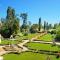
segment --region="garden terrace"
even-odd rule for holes
[[[4,60],[47,60],[48,58],[49,56],[51,60],[60,60],[60,58],[57,59],[55,55],[50,55],[37,53],[27,52],[23,52],[25,53],[15,54],[12,53],[4,55]]]
[[[56,35],[50,34],[49,33],[44,35],[40,37],[39,36],[37,40],[48,41],[50,41],[54,40],[55,36]]]
[[[28,43],[24,46],[26,46],[30,49],[42,50],[49,51],[59,51],[60,50],[59,46],[53,46],[52,44],[48,44],[36,43]]]

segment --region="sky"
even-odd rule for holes
[[[40,16],[42,20],[42,24],[45,20],[46,21],[53,24],[56,23],[60,22],[60,0],[0,0],[0,18],[3,18],[1,17],[5,18],[6,16],[6,11],[8,6],[10,6],[15,9],[16,13],[16,14],[20,14],[24,12],[26,12],[28,15],[28,21],[31,21],[33,23],[38,23],[39,19]]]

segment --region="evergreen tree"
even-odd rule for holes
[[[48,21],[46,24],[46,30],[50,29],[49,28]]]
[[[44,21],[44,32],[46,29],[46,21]]]
[[[10,7],[8,7],[7,11],[7,15],[5,21],[4,20],[2,30],[2,34],[5,38],[9,38],[12,34],[16,33],[14,34],[17,34],[17,32],[19,29],[19,19],[17,19],[17,17],[15,15],[15,10]],[[3,19],[2,18],[2,20],[3,20]]]
[[[41,16],[39,19],[39,32],[41,29]]]

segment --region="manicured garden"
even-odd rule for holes
[[[56,9],[52,9],[49,7],[55,8],[59,5],[57,1],[57,4],[56,4],[57,6],[54,5],[56,2],[55,1],[50,3],[50,0],[49,2],[45,1],[47,2],[42,1],[31,1],[31,4],[29,0],[28,4],[27,1],[21,1],[17,3],[17,1],[14,1],[10,0],[12,1],[8,1],[7,0],[8,4],[4,1],[4,3],[2,0],[0,5],[2,5],[1,7],[3,6],[4,9],[1,8],[2,15],[1,13],[0,18],[1,18],[0,21],[0,42],[1,40],[0,45],[0,55],[4,58],[1,60],[60,60],[60,22],[57,23],[55,22],[59,19],[54,18],[57,17],[58,16],[52,13],[51,9],[52,11],[53,10],[56,14],[57,11],[55,12]],[[4,13],[5,14],[3,18],[3,9],[4,11],[6,8],[6,13]],[[48,18],[51,14],[51,17],[53,17],[53,18],[54,19],[52,20],[51,20],[52,18],[49,18]],[[50,10],[52,14],[49,13],[49,10]],[[22,9],[20,11],[20,13],[18,9]],[[18,11],[15,11],[15,7],[16,9]],[[34,19],[29,19],[32,17]],[[40,12],[40,7],[41,9],[41,13]],[[53,3],[52,4],[52,5],[49,4]],[[3,5],[7,4],[6,5],[6,6]],[[55,16],[56,17],[52,16],[55,15]],[[50,8],[50,9],[46,9],[49,8]],[[48,11],[48,14],[46,14],[47,13]],[[53,20],[56,20],[56,21],[54,21]],[[35,3],[37,2],[37,4]],[[21,3],[21,7],[20,5]],[[12,6],[13,4],[13,8]],[[36,9],[35,7],[36,5]],[[37,7],[38,5],[38,9]],[[30,14],[29,12],[30,10]],[[45,11],[46,13],[44,13]],[[33,17],[32,15],[33,13]],[[44,6],[45,5],[47,6]],[[41,14],[42,13],[42,16]],[[31,16],[28,16],[29,15]],[[45,15],[45,18],[44,16]]]
[[[60,58],[55,58],[58,56],[54,55],[44,54],[33,52],[31,52],[34,50],[38,50],[36,51],[40,50],[51,51],[60,51],[60,50],[59,46],[54,46],[51,44],[49,44],[37,43],[30,42],[25,45],[25,46],[30,49],[34,49],[33,50],[30,52],[25,52],[17,54],[12,53],[3,55],[4,59],[5,60],[48,60],[46,59],[50,58],[50,60],[60,60]],[[30,34],[26,36],[19,37],[18,40],[13,41],[9,40],[7,41],[5,40],[1,42],[5,44],[10,43],[15,44],[19,42],[20,40],[19,39],[23,40],[26,39],[30,39],[39,34]],[[52,41],[54,37],[52,36],[54,35],[48,34],[44,35],[39,38],[43,39],[43,41],[51,41],[52,38]],[[49,51],[48,53],[50,53]]]
[[[7,44],[15,44],[20,43],[16,40],[2,40],[0,44],[4,45]]]
[[[32,34],[34,33],[30,34],[26,35],[28,36],[24,36],[21,38],[26,39],[31,39],[40,34],[36,33]]]
[[[37,40],[48,41],[52,41],[53,40],[55,36],[52,34],[48,34],[50,33],[47,34],[37,38],[39,39]]]
[[[51,60],[60,60],[60,58],[57,59],[55,55],[50,55],[37,53],[27,52],[23,52],[25,53],[15,54],[8,54],[4,55],[4,60],[47,60],[49,55],[50,59]]]
[[[39,34],[29,34],[25,36],[24,35],[19,37],[19,36],[15,39],[5,39],[1,40],[1,43],[0,44],[16,44],[22,42],[22,40],[28,40],[29,38],[29,40],[33,38],[35,36]]]
[[[27,43],[26,46],[31,49],[41,50],[54,51],[59,51],[60,49],[60,47],[56,46],[52,46],[52,44],[48,44],[36,43]]]

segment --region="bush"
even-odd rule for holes
[[[60,25],[56,30],[56,38],[55,39],[56,41],[60,41]]]
[[[56,34],[56,31],[54,30],[49,33],[53,34]]]
[[[38,24],[33,24],[30,29],[30,32],[33,33],[37,33],[38,31]]]
[[[51,30],[53,31],[48,31],[48,33],[55,34],[56,34],[56,30]]]
[[[28,33],[24,33],[24,36],[28,36]]]
[[[2,29],[1,34],[4,38],[10,38],[11,34],[11,30],[7,29]]]

